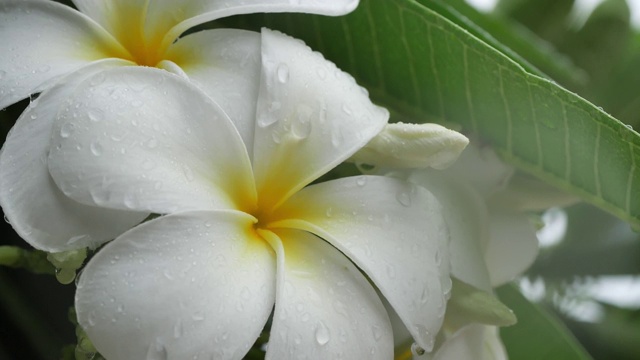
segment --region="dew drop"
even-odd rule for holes
[[[315,333],[315,337],[318,344],[322,346],[327,344],[329,342],[330,338],[330,334],[329,330],[326,326],[321,320],[317,325],[316,328]]]
[[[267,127],[278,122],[278,117],[274,115],[267,113],[262,113],[264,114],[260,114],[257,120],[258,125],[263,128]],[[274,103],[278,103],[276,102],[275,102],[271,104],[273,105]],[[271,110],[271,106],[269,109]]]
[[[378,325],[373,325],[372,328],[372,332],[375,340],[377,341],[381,339],[382,335],[382,330],[380,326]]]
[[[72,123],[68,122],[62,125],[60,129],[60,136],[63,138],[68,138],[74,131],[74,126]]]
[[[430,297],[430,288],[427,286],[426,285],[422,292],[420,299],[420,300],[422,304],[426,304],[428,301]]]
[[[296,115],[293,121],[291,130],[294,136],[300,139],[305,139],[310,135],[312,127],[311,117],[313,110],[309,107],[300,105],[296,110]]]
[[[205,314],[199,311],[193,314],[191,318],[192,318],[193,321],[197,321],[197,322],[205,320]]]
[[[124,204],[127,208],[132,209],[136,208],[136,207],[138,203],[138,199],[135,193],[136,192],[131,191],[126,193],[125,193],[123,201],[124,201]]]
[[[435,265],[440,266],[442,262],[442,256],[439,250],[436,250],[434,256]]]
[[[276,73],[278,81],[283,84],[288,82],[289,78],[289,69],[287,65],[283,63],[282,63],[280,64],[279,64],[276,70]]]
[[[94,313],[93,311],[89,313],[87,319],[88,325],[92,327],[96,325],[95,312]]]
[[[99,122],[103,120],[104,119],[104,115],[102,111],[103,110],[95,109],[90,109],[87,115],[90,121],[95,122]]]
[[[334,208],[330,207],[326,209],[325,214],[328,218],[332,217],[333,213],[333,209]]]
[[[359,176],[356,180],[356,184],[361,187],[365,186],[366,184],[367,178],[364,176]]]
[[[331,133],[331,142],[332,146],[337,147],[341,145],[343,141],[343,134],[339,131],[335,131]]]
[[[343,103],[342,107],[342,111],[346,114],[348,115],[352,115],[353,113],[352,109],[351,109],[347,103]]]
[[[392,279],[395,278],[396,274],[395,270],[395,266],[391,264],[387,264],[386,266],[386,270],[388,277]]]
[[[146,142],[146,146],[150,149],[153,149],[157,147],[158,143],[157,139],[155,138],[151,138]]]
[[[91,143],[90,147],[91,153],[95,156],[101,156],[103,152],[103,148],[101,144],[97,141],[95,141]]]
[[[182,337],[183,333],[183,324],[181,319],[178,319],[174,325],[173,330],[173,335],[175,339]]]
[[[34,113],[35,114],[31,114],[30,117],[33,121],[34,120],[37,119],[38,115]]]
[[[182,169],[186,179],[190,182],[194,180],[194,175],[192,170],[191,167],[185,164],[183,164],[182,167]]]
[[[396,198],[400,204],[406,207],[407,207],[411,206],[412,202],[412,201],[411,197],[409,193],[403,190],[401,190],[396,194]]]
[[[6,75],[6,71],[0,70],[0,80],[4,78]]]

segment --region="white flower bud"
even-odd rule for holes
[[[464,135],[436,124],[416,124],[394,123],[388,125],[363,148],[353,155],[348,161],[388,168],[422,168],[431,167],[437,169],[443,169],[451,165],[458,157],[470,141]]]

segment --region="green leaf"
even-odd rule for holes
[[[507,285],[498,289],[497,293],[500,299],[513,310],[518,318],[518,323],[514,326],[500,329],[500,333],[510,358],[521,360],[537,360],[541,359],[550,360],[582,360],[591,358],[565,327],[548,312],[525,299],[513,285]]]
[[[348,16],[334,18],[298,15],[265,15],[248,19],[253,26],[260,25],[281,29],[304,40],[313,48],[320,51],[368,88],[373,99],[391,109],[395,120],[460,124],[465,132],[476,134],[496,148],[505,160],[553,185],[577,195],[625,220],[640,226],[640,156],[640,136],[620,122],[587,101],[546,79],[532,74],[510,58],[433,10],[434,1],[389,0],[385,1],[363,0],[357,10]]]
[[[560,53],[551,45],[522,25],[504,17],[491,13],[487,14],[479,12],[464,0],[450,0],[445,2],[446,5],[437,5],[444,0],[431,0],[430,4],[438,6],[437,12],[480,39],[503,53],[523,66],[529,72],[539,75],[546,74],[560,83],[573,88],[582,87],[587,81],[586,73],[581,69],[575,66],[568,56]],[[447,7],[454,7],[459,15],[447,10]],[[530,65],[536,67],[531,70]]]

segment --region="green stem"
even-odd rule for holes
[[[55,269],[51,263],[47,259],[47,253],[36,250],[28,250],[14,246],[0,246],[0,265],[2,265],[14,268],[22,268],[36,274],[55,274]]]

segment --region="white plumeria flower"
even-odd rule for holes
[[[254,118],[257,93],[255,79],[259,78],[260,34],[248,31],[225,29],[201,31],[176,40],[184,31],[196,25],[230,15],[258,12],[305,12],[330,15],[346,14],[357,6],[359,0],[334,0],[328,1],[306,0],[180,0],[74,0],[79,11],[52,1],[22,0],[0,0],[0,109],[37,92],[42,92],[41,96],[31,104],[18,120],[4,145],[0,160],[0,201],[6,216],[18,234],[36,248],[51,251],[63,251],[83,246],[96,247],[143,220],[148,214],[141,212],[107,210],[78,204],[61,194],[50,179],[46,169],[47,152],[50,146],[51,126],[60,106],[82,80],[115,67],[142,65],[161,68],[183,76],[211,96],[237,121],[236,125],[244,139],[251,145],[252,124],[244,121]],[[105,75],[92,78],[94,82],[101,82]],[[147,85],[158,86],[159,77]],[[98,110],[93,116],[101,116]]]
[[[448,232],[436,198],[425,189],[402,180],[379,176],[361,176],[308,185],[368,143],[387,124],[388,112],[372,104],[364,91],[351,78],[299,41],[263,29],[260,80],[251,144],[246,144],[222,108],[181,78],[155,69],[114,69],[95,86],[95,76],[80,84],[55,123],[49,163],[52,177],[64,193],[80,203],[108,208],[167,214],[132,229],[105,246],[90,260],[79,280],[76,298],[78,318],[99,351],[109,359],[169,358],[241,359],[265,325],[275,303],[267,359],[392,359],[393,342],[388,315],[368,277],[393,307],[420,346],[430,348],[443,320],[448,267],[436,260],[447,257]],[[92,115],[96,108],[103,111],[97,122]],[[162,86],[147,86],[154,79],[161,79]]]

